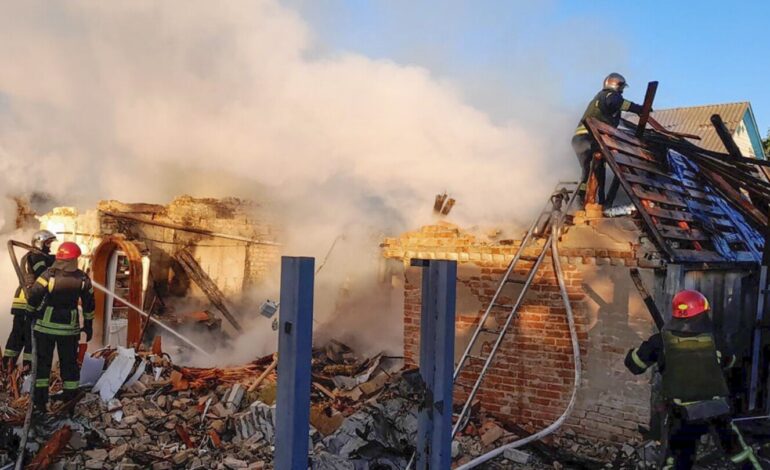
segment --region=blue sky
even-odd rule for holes
[[[632,2],[606,1],[506,1],[306,0],[283,0],[284,4],[296,9],[310,26],[318,44],[314,54],[338,54],[348,51],[428,68],[436,77],[456,84],[470,103],[498,119],[526,117],[537,121],[556,109],[578,115],[607,71],[624,72],[631,85],[626,97],[641,102],[647,80],[660,81],[655,108],[751,100],[762,135],[770,125],[770,26],[770,2],[756,0],[735,2],[713,1],[668,2],[648,0]]]

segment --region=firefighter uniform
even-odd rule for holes
[[[594,161],[593,154],[599,150],[598,146],[587,130],[584,122],[589,118],[594,118],[613,127],[618,127],[621,117],[621,111],[626,111],[638,114],[643,110],[641,106],[623,98],[622,92],[625,85],[625,79],[618,74],[611,74],[605,80],[603,89],[590,101],[572,138],[572,145],[582,169],[580,184],[580,192],[585,193],[588,179],[592,170],[592,166],[597,178],[598,188],[597,202],[601,204],[610,203],[613,201],[605,201],[605,193],[604,189],[606,172],[604,161]]]
[[[30,330],[30,319],[29,314],[34,310],[28,303],[23,290],[20,285],[16,290],[11,309],[13,317],[13,326],[7,341],[4,356],[7,368],[13,367],[23,350],[22,358],[26,367],[28,366],[32,358]],[[53,263],[53,256],[28,251],[22,258],[20,266],[27,289],[32,286],[36,278],[45,272]]]
[[[697,444],[702,436],[714,430],[724,451],[729,455],[732,461],[746,469],[762,469],[751,447],[747,445],[737,427],[732,423],[728,388],[722,370],[733,365],[736,357],[722,354],[716,347],[711,323],[707,314],[692,318],[672,318],[660,333],[654,335],[638,347],[629,351],[625,360],[626,367],[634,374],[642,374],[656,363],[662,376],[662,398],[665,405],[666,415],[663,433],[663,441],[666,448],[662,469],[691,469],[695,462]]]
[[[57,260],[52,267],[43,273],[37,280],[30,291],[30,304],[43,307],[38,311],[34,332],[37,343],[37,375],[35,384],[34,401],[36,410],[44,411],[48,398],[49,380],[54,349],[58,351],[63,387],[63,400],[69,400],[74,396],[79,384],[79,370],[77,366],[77,350],[81,330],[78,306],[80,301],[85,328],[89,341],[94,313],[94,296],[91,281],[87,274],[77,268],[77,259],[60,260],[57,252]]]

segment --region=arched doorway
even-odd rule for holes
[[[143,276],[142,256],[136,245],[121,235],[112,235],[104,239],[92,254],[92,279],[98,283],[114,290],[119,295],[135,306],[142,308],[142,283]],[[128,308],[121,302],[95,288],[95,296],[94,341],[98,344],[104,345],[110,343],[109,339],[112,317],[125,317],[126,327],[125,339],[128,346],[134,346],[139,342],[142,326],[142,319],[140,314]],[[116,281],[120,277],[120,284]]]

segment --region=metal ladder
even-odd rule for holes
[[[553,193],[537,218],[526,233],[519,247],[500,280],[495,293],[480,320],[464,352],[456,366],[453,376],[454,385],[470,390],[461,412],[455,415],[456,420],[452,430],[452,437],[465,426],[470,416],[470,410],[474,400],[500,346],[513,321],[518,315],[518,311],[538,273],[540,267],[548,252],[551,240],[551,224],[561,222],[555,218],[561,217],[563,204],[567,204],[563,214],[568,213],[577,195],[578,182],[558,182]],[[457,380],[471,359],[478,361],[483,361],[483,365],[473,385],[463,384]],[[512,283],[522,286],[513,304],[503,304],[499,303],[504,288]],[[506,309],[508,313],[502,325],[496,328],[488,328],[487,322],[493,310]],[[521,261],[533,263],[523,279],[512,277]],[[492,342],[487,338],[482,338],[484,333],[496,335],[493,345],[487,354],[483,353],[485,343]],[[539,251],[537,256],[524,255],[525,250],[536,247]],[[537,239],[544,239],[542,247],[537,247]],[[478,355],[471,352],[478,349]]]

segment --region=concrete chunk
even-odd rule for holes
[[[526,464],[530,462],[531,455],[523,451],[516,449],[506,449],[503,454],[503,457],[513,462],[522,464]]]
[[[229,391],[225,399],[226,406],[229,410],[233,412],[238,410],[245,393],[245,389],[240,383],[236,383]]]

